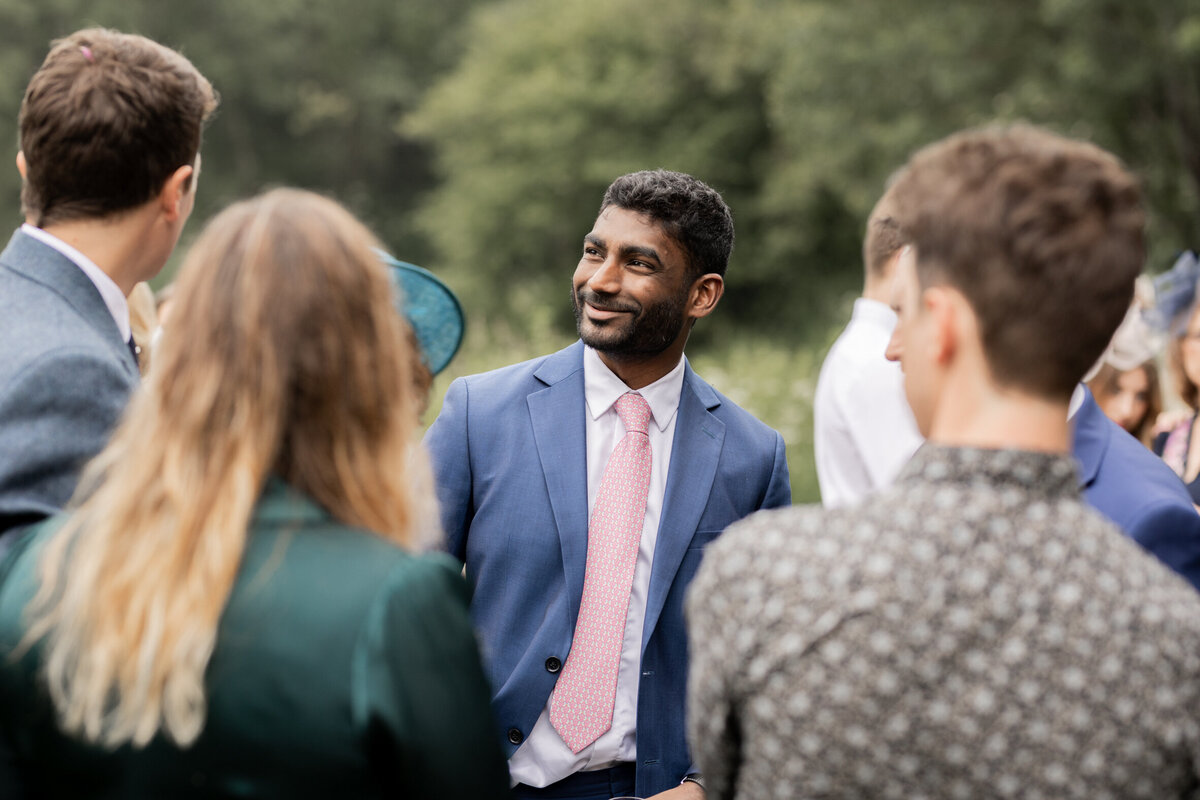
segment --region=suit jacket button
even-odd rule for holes
[[[548,672],[553,673],[558,673],[562,665],[560,660],[556,657],[552,656],[545,661],[545,667]]]
[[[509,742],[515,745],[518,745],[522,743],[524,738],[520,730],[512,728],[507,731],[507,737]]]

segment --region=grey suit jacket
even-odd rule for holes
[[[73,492],[84,464],[102,449],[139,379],[136,363],[101,296],[85,273],[62,254],[18,230],[0,256],[0,554],[6,549],[5,532],[47,516],[62,508]]]

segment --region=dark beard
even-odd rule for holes
[[[613,307],[600,296],[586,289],[571,292],[578,333],[585,344],[599,352],[621,356],[652,356],[661,353],[675,341],[686,324],[685,309],[691,286],[685,285],[680,293],[647,307],[619,303],[616,308],[634,312],[628,319],[610,321],[600,326],[590,322],[592,329],[585,331],[582,306],[587,298],[591,298],[602,307]],[[622,329],[615,328],[619,324],[625,325]]]

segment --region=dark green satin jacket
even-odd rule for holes
[[[23,610],[36,589],[36,563],[44,542],[59,525],[53,521],[34,530],[0,566],[0,740],[10,762],[0,787],[11,794],[14,779],[28,797],[111,798],[494,798],[507,796],[508,772],[490,715],[490,698],[468,614],[468,591],[455,562],[441,555],[414,556],[366,532],[348,528],[281,482],[271,481],[254,516],[244,560],[220,625],[217,643],[206,676],[208,710],[202,735],[191,747],[181,750],[162,738],[139,750],[123,747],[112,753],[68,738],[59,731],[40,678],[37,649],[15,663],[10,654],[23,633]]]

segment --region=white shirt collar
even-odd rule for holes
[[[52,248],[77,265],[95,286],[113,318],[123,340],[128,341],[131,336],[128,302],[124,294],[114,281],[89,258],[77,249],[42,229],[26,223],[21,226],[22,232]]]
[[[863,297],[855,298],[853,306],[852,318],[857,321],[865,321],[886,329],[890,333],[897,323],[897,315],[888,305],[879,301]]]
[[[1086,391],[1084,384],[1080,383],[1074,389],[1069,403],[1068,412],[1068,420],[1072,420],[1083,404],[1085,399]]]
[[[584,367],[585,397],[589,412],[594,420],[612,408],[619,397],[631,389],[605,365],[595,350],[585,345],[583,361]],[[653,383],[636,391],[644,397],[650,407],[653,421],[660,431],[665,431],[677,410],[683,383],[685,358],[681,356],[679,363],[668,373]]]

